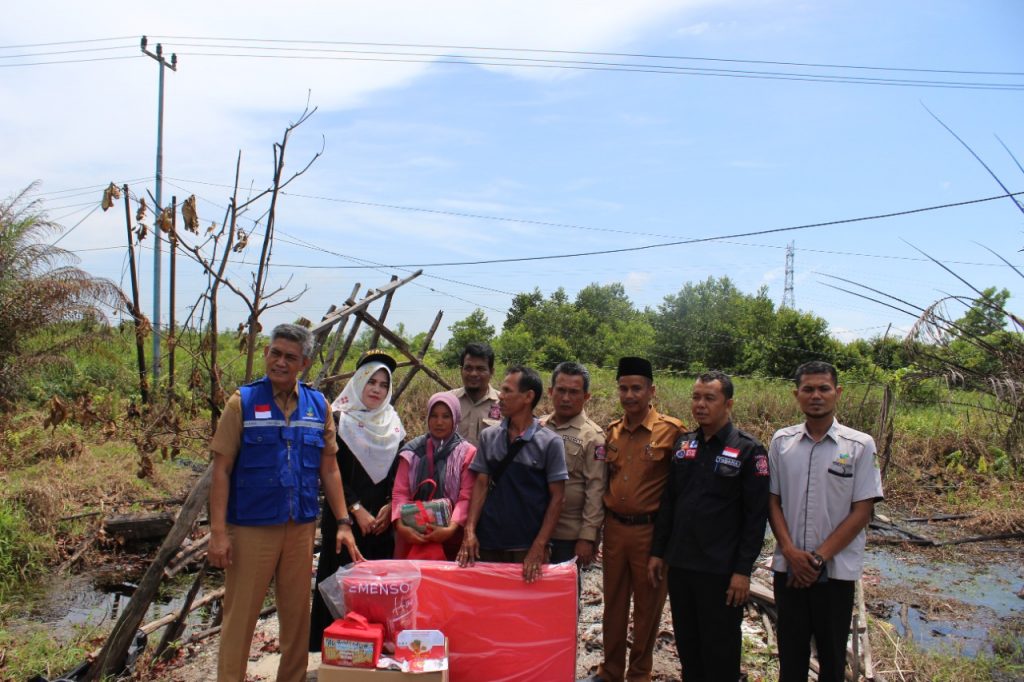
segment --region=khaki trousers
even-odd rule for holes
[[[657,589],[648,582],[647,569],[654,529],[653,524],[625,525],[606,514],[602,554],[604,598],[603,636],[604,660],[597,674],[606,682],[650,682],[652,669],[654,645],[667,593],[667,581],[663,580]],[[626,669],[627,632],[631,596],[633,603],[633,643],[629,650],[629,667]]]
[[[225,571],[225,592],[217,676],[218,682],[244,682],[251,643],[256,623],[272,578],[275,583],[277,609],[280,628],[279,639],[281,655],[277,678],[278,682],[304,682],[306,678],[310,621],[310,593],[315,522],[298,523],[290,522],[269,526],[227,526],[231,541],[232,563]]]

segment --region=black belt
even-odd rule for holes
[[[623,515],[615,512],[609,509],[608,512],[612,517],[621,523],[627,525],[644,525],[654,523],[656,518],[656,514]]]

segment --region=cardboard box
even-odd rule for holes
[[[406,673],[374,669],[347,668],[322,665],[318,668],[317,677],[318,682],[449,682],[449,670],[427,673]]]

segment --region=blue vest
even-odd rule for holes
[[[324,426],[327,408],[323,393],[298,383],[298,405],[289,423],[274,400],[272,386],[268,377],[240,388],[243,425],[241,445],[232,470],[226,521],[234,525],[259,526],[278,524],[289,521],[306,522],[315,520],[318,513],[319,470],[324,442]]]

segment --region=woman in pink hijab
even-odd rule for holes
[[[396,532],[395,558],[432,558],[454,560],[462,541],[462,528],[467,518],[470,496],[476,475],[469,471],[469,465],[476,453],[476,448],[457,433],[455,429],[461,417],[459,399],[450,393],[443,392],[432,395],[427,404],[427,433],[409,441],[400,449],[398,467],[392,494],[392,519]],[[432,527],[422,533],[403,523],[401,511],[403,504],[446,498],[453,509],[448,526]]]

